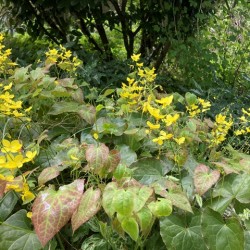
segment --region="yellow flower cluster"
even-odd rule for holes
[[[245,110],[243,107],[242,110],[243,115],[239,118],[240,122],[241,128],[236,130],[234,133],[234,134],[238,136],[239,135],[244,135],[250,133],[250,108],[247,109],[249,110]]]
[[[198,98],[196,103],[186,106],[187,111],[188,111],[190,116],[193,117],[197,115],[198,114],[205,112],[210,109],[211,105],[212,104],[208,101],[203,100],[205,99],[199,98]]]
[[[9,85],[5,85],[2,83],[0,83],[0,114],[1,114],[5,116],[17,117],[15,118],[25,117],[27,121],[28,120],[30,119],[26,117],[27,111],[28,113],[31,109],[31,107],[28,108],[24,110],[22,110],[22,101],[15,101],[14,98],[15,97],[13,93],[12,92],[12,83],[7,84]]]
[[[69,72],[75,72],[78,67],[82,64],[82,61],[75,56],[72,56],[72,52],[69,50],[65,50],[67,49],[60,45],[60,49],[59,50],[55,49],[51,49],[47,52],[45,54],[47,58],[46,59],[45,63],[46,65],[53,64],[57,64],[59,68],[60,68]]]
[[[211,142],[211,146],[216,146],[225,141],[227,135],[230,128],[232,127],[233,123],[231,116],[227,121],[227,119],[226,115],[218,114],[215,118],[215,122],[214,127],[211,133],[213,138],[212,138]]]
[[[0,34],[0,74],[5,74],[3,75],[10,74],[13,72],[13,66],[14,68],[17,64],[11,61],[11,59],[9,58],[11,54],[11,49],[6,49],[5,51],[5,45],[3,45],[3,42],[4,38],[3,34]]]
[[[20,169],[23,165],[25,163],[33,161],[33,160],[37,153],[36,151],[28,151],[24,153],[22,149],[23,145],[19,140],[8,141],[10,140],[3,139],[2,144],[0,156],[0,170],[2,174],[0,174],[0,183],[5,184],[5,193],[9,190],[13,190],[21,194],[23,202],[25,203],[29,202],[35,198],[34,194],[30,191],[27,183],[24,176],[20,176],[15,179],[15,174],[17,173],[17,169]]]

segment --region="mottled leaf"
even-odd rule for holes
[[[83,105],[82,105],[78,111],[77,113],[79,114],[82,119],[83,119],[89,124],[93,125],[95,123],[96,117],[96,110],[94,106],[90,105],[91,106]]]
[[[40,186],[51,180],[55,178],[60,174],[60,170],[58,169],[61,169],[57,166],[51,166],[53,167],[48,167],[43,170],[38,177],[38,182],[39,186]]]
[[[101,194],[101,190],[99,189],[94,190],[92,186],[91,188],[87,189],[84,194],[83,194],[79,205],[77,209],[74,213],[71,220],[73,232],[77,230],[78,228],[92,217],[98,212],[101,207],[101,201],[100,203]]]
[[[109,155],[109,148],[104,144],[100,144],[98,145],[90,144],[86,150],[86,159],[88,163],[90,168],[98,169],[104,167],[107,162]]]
[[[50,188],[42,192],[40,192],[33,205],[32,212],[32,221],[39,239],[44,247],[48,241],[69,221],[72,215],[77,208],[79,204],[82,194],[84,185],[83,180],[75,180],[74,182],[68,185],[61,186],[58,191],[56,191]]]
[[[205,165],[201,164],[195,168],[194,175],[194,183],[196,190],[199,195],[203,195],[205,193],[218,181],[220,176],[220,172],[217,170],[210,171],[210,168]]]
[[[80,105],[76,102],[66,102],[60,101],[62,102],[57,102],[53,104],[52,109],[48,114],[51,115],[58,115],[64,113],[77,113],[79,109]]]
[[[217,212],[207,207],[202,214],[202,232],[204,236],[206,243],[211,250],[226,249],[231,249],[244,250],[244,232],[239,222],[236,218],[230,218],[225,222],[222,216]]]

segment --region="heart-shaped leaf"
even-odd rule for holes
[[[83,195],[81,199],[80,203],[77,209],[74,213],[71,220],[72,222],[72,226],[73,232],[77,230],[80,226],[91,218],[98,212],[101,207],[100,199],[101,195],[101,190],[99,189],[94,190],[92,186],[91,188],[87,189]]]
[[[113,201],[113,205],[115,209],[115,211],[122,215],[126,216],[127,215],[131,215],[133,211],[135,202],[133,201],[135,200],[134,193],[129,190],[119,189],[118,190],[115,194]]]
[[[39,239],[44,247],[48,241],[69,221],[72,215],[78,207],[83,191],[84,185],[83,180],[75,180],[74,182],[68,185],[62,186],[56,191],[50,188],[40,193],[36,199],[33,205],[32,214],[32,221]]]
[[[192,216],[191,222],[187,226],[185,223],[187,220],[183,217],[174,215],[170,215],[169,217],[162,218],[160,221],[160,233],[165,244],[169,250],[188,250],[192,249],[207,250],[202,234],[201,229],[201,220],[200,216]]]
[[[104,144],[100,144],[98,145],[90,144],[86,150],[86,159],[88,163],[90,168],[97,169],[104,167],[107,162],[109,155],[109,148]]]
[[[31,226],[30,219],[27,218],[26,214],[27,214],[26,210],[19,210],[18,212],[14,214],[5,221],[0,225],[0,249],[3,250],[38,250],[42,249],[42,247],[35,232],[31,230]]]
[[[112,217],[115,212],[115,208],[113,204],[114,202],[114,198],[116,194],[117,191],[118,193],[118,188],[117,183],[113,182],[111,182],[107,184],[103,192],[102,203],[102,205],[105,211],[108,215],[110,217]]]
[[[239,222],[236,218],[230,218],[225,222],[222,216],[217,212],[207,207],[202,214],[202,231],[206,242],[210,250],[225,249],[231,249],[244,250],[244,232]]]
[[[43,170],[38,177],[38,182],[39,186],[40,186],[51,180],[55,178],[60,174],[59,167],[57,166],[51,166],[53,167],[48,167]]]
[[[218,180],[220,176],[220,172],[217,170],[210,171],[210,168],[205,165],[201,164],[195,168],[194,175],[194,183],[196,190],[199,195],[202,195],[208,191]]]
[[[153,216],[151,212],[147,207],[144,207],[136,214],[140,225],[141,230],[144,234],[148,234],[147,233],[150,229],[152,225],[154,220]]]
[[[125,217],[122,221],[121,225],[124,231],[129,234],[129,235],[134,241],[138,241],[137,240],[139,236],[139,227],[135,219],[131,217]]]
[[[93,125],[96,119],[96,110],[94,106],[90,105],[91,106],[83,105],[82,104],[80,111],[79,109],[78,113],[82,119],[83,119],[89,124]]]
[[[164,198],[158,198],[158,200],[153,202],[149,203],[148,208],[151,210],[152,214],[156,216],[156,217],[169,216],[172,212],[172,205],[171,201]]]

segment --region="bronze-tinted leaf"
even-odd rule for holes
[[[206,192],[218,181],[220,176],[220,172],[217,170],[210,171],[210,168],[205,165],[201,164],[195,168],[194,175],[194,183],[196,190],[199,195],[203,195]]]

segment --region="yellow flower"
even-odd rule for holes
[[[12,83],[8,84],[10,85],[4,86],[4,90],[7,91],[5,90],[10,90],[12,86]]]
[[[0,175],[0,180],[8,181],[9,182],[13,181],[14,177],[14,176],[11,175],[5,176],[1,174]]]
[[[94,139],[98,140],[97,139],[99,138],[98,133],[94,133],[93,135]]]
[[[174,114],[173,116],[171,115],[167,115],[165,119],[163,121],[165,122],[166,126],[170,126],[178,120],[180,116],[179,114]]]
[[[179,145],[183,144],[185,141],[185,137],[182,137],[178,138],[174,138],[174,139],[177,143]]]
[[[172,102],[173,100],[173,95],[169,96],[159,99],[161,100],[156,100],[156,102],[162,104],[163,107],[169,106]]]
[[[8,152],[15,153],[19,152],[21,150],[22,146],[22,144],[18,141],[20,140],[7,141],[9,140],[3,139],[2,142],[3,148],[0,150],[4,153]]]
[[[143,67],[143,63],[136,63],[137,67]]]
[[[27,183],[24,183],[23,186],[23,191],[22,191],[23,193],[21,197],[22,197],[23,203],[24,204],[25,204],[31,201],[35,198],[35,196],[29,189],[29,187]]]
[[[156,143],[159,143],[157,144],[161,146],[163,143],[163,141],[161,137],[158,137],[152,140],[152,141]]]
[[[242,107],[242,112],[247,115],[250,116],[250,107],[249,110],[248,108],[249,112],[247,111],[243,108]]]
[[[151,130],[155,130],[160,128],[160,124],[153,124],[149,121],[147,121],[147,124]]]
[[[173,136],[174,135],[170,133],[168,134],[164,131],[160,131],[160,136],[162,140],[168,140],[172,138]]]
[[[23,156],[22,154],[14,155],[10,154],[12,153],[8,153],[7,156],[7,161],[5,165],[5,168],[12,169],[21,168],[23,166],[24,160]]]
[[[219,115],[216,115],[215,119],[216,123],[220,124],[224,124],[226,121],[226,116],[221,114],[217,114]]]
[[[31,152],[33,151],[27,151],[26,154],[26,158],[24,158],[23,163],[24,163],[32,161],[35,157],[37,153],[37,151]]]
[[[131,57],[131,59],[135,62],[137,62],[140,58],[141,54],[133,54]]]
[[[32,212],[27,212],[26,216],[29,218],[33,217],[32,216]]]
[[[147,106],[147,108],[148,112],[157,120],[164,118],[165,116],[160,114],[160,110],[152,107],[149,103]]]

